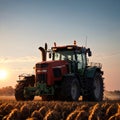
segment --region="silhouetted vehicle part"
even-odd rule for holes
[[[103,97],[104,88],[103,87],[103,79],[101,73],[98,71],[97,70],[93,78],[94,79],[92,79],[89,81],[86,89],[88,89],[87,92],[87,94],[85,95],[83,95],[83,100],[86,101],[102,101]]]
[[[32,86],[33,88],[35,81],[35,76],[33,75],[29,75],[21,74],[23,75],[19,75],[19,78],[17,86],[16,84],[15,93],[15,97],[17,101],[31,100],[35,99],[34,98],[34,95],[32,95],[25,97],[24,95],[24,91],[25,87]]]
[[[44,100],[48,100],[46,101],[53,100],[60,100],[73,101],[77,101],[81,95],[82,97],[83,95],[83,100],[86,101],[102,101],[103,97],[104,88],[103,77],[102,65],[99,63],[89,63],[88,61],[88,57],[92,56],[92,54],[90,48],[88,48],[77,46],[76,42],[75,40],[73,45],[59,46],[57,46],[55,42],[54,45],[51,49],[48,49],[47,44],[45,44],[45,48],[41,47],[39,47],[40,52],[41,50],[42,56],[42,61],[35,64],[35,75],[24,75],[22,80],[18,80],[18,83],[15,90],[15,94],[16,100],[33,100],[35,95],[36,96],[41,96],[43,101]],[[47,56],[49,56],[49,60],[47,60]]]

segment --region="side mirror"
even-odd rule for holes
[[[89,57],[92,56],[92,53],[89,47],[88,50],[88,55]]]
[[[89,58],[91,55],[92,57],[92,54],[90,50],[88,53]]]
[[[52,56],[50,52],[49,54],[49,58],[53,57]]]

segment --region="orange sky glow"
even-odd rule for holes
[[[6,75],[0,75],[0,87],[11,86],[15,87],[16,83],[19,74],[26,73],[34,74],[34,70],[33,68],[35,64],[41,60],[40,56],[40,52],[37,47],[44,46],[44,42],[48,42],[49,49],[53,44],[55,42],[59,45],[73,44],[73,41],[76,40],[78,45],[82,46],[86,46],[91,48],[93,55],[90,59],[91,62],[98,62],[102,63],[104,75],[105,90],[120,90],[120,39],[120,1],[118,0],[87,0],[87,2],[83,0],[75,0],[77,1],[69,0],[58,0],[60,1],[52,0],[47,0],[47,2],[41,0],[37,1],[29,1],[19,0],[21,1],[12,0],[8,1],[2,0],[0,2],[0,70],[6,71],[6,73],[0,73]],[[85,41],[87,37],[87,42]]]

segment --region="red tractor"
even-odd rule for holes
[[[18,82],[18,83],[15,90],[15,97],[17,101],[22,100],[33,100],[35,95],[36,96],[41,96],[43,101],[44,100],[60,100],[73,101],[77,101],[81,95],[84,101],[102,101],[103,97],[104,88],[103,79],[102,74],[103,76],[103,72],[101,69],[102,65],[99,63],[93,63],[89,65],[88,64],[88,55],[90,58],[91,54],[90,48],[81,47],[76,45],[76,41],[75,40],[73,45],[59,46],[57,46],[55,42],[53,47],[49,50],[47,50],[47,44],[45,44],[45,48],[41,47],[39,47],[39,49],[42,53],[42,62],[36,63],[35,68],[35,75],[23,75],[19,78],[24,77],[16,82]],[[48,55],[50,60],[46,60],[47,53]]]

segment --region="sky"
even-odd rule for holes
[[[34,74],[34,67],[36,62],[40,62],[41,58],[40,57],[40,52],[38,49],[39,46],[44,46],[44,43],[47,42],[50,49],[54,42],[55,42],[59,45],[73,44],[73,41],[76,40],[78,45],[83,46],[90,47],[93,55],[89,61],[94,62],[98,62],[102,63],[102,69],[104,72],[104,81],[106,90],[120,90],[120,46],[119,48],[120,42],[120,0],[18,0],[0,0],[0,70],[7,70],[7,75],[6,79],[0,81],[0,88],[6,86],[15,86],[19,74],[26,73]]]

